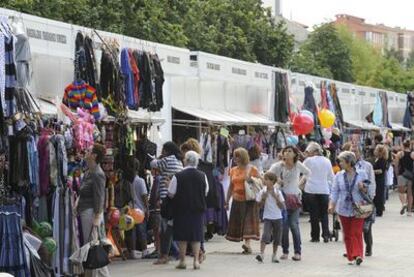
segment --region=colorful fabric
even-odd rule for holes
[[[76,112],[78,108],[82,108],[90,112],[94,116],[95,120],[98,120],[100,116],[99,109],[98,100],[95,88],[89,85],[82,80],[80,81],[75,81],[67,86],[65,89],[64,96],[62,102],[74,112]]]
[[[260,240],[259,217],[259,208],[258,204],[254,201],[244,201],[240,202],[235,200],[233,200],[231,209],[230,214],[228,230],[226,237],[227,240],[232,241],[238,242],[247,239]]]

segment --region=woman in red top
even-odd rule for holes
[[[259,209],[258,204],[254,201],[246,201],[244,183],[248,176],[258,177],[259,175],[257,168],[249,165],[249,156],[247,151],[243,148],[237,148],[234,152],[234,159],[236,166],[232,168],[229,173],[230,177],[230,184],[226,200],[226,209],[228,209],[228,204],[231,198],[233,198],[229,221],[228,231],[226,237],[227,240],[232,241],[239,242],[244,239],[245,242],[242,247],[243,249],[243,254],[251,254],[252,250],[250,244],[250,239],[259,240]]]

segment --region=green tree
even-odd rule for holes
[[[97,29],[124,34],[146,40],[198,50],[254,62],[259,62],[270,65],[285,66],[291,58],[293,47],[293,37],[287,34],[284,24],[275,24],[269,10],[263,8],[260,0],[98,0],[0,0],[0,6],[17,10],[27,13]]]
[[[291,67],[292,71],[298,71],[304,73],[315,74],[324,77],[333,78],[340,81],[351,82],[353,81],[352,70],[352,61],[349,47],[341,40],[337,30],[332,24],[327,23],[316,27],[309,37],[294,56]]]
[[[409,55],[406,61],[406,65],[407,69],[409,69],[414,68],[414,51],[411,51],[409,54]]]

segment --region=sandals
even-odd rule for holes
[[[249,255],[247,254],[252,254],[252,250],[251,247],[249,247],[244,244],[242,246],[243,250],[242,254]]]
[[[176,267],[176,269],[180,269],[185,270],[187,268],[185,263],[180,262]]]
[[[161,258],[159,259],[152,264],[156,265],[164,265],[169,263],[169,259],[167,258]]]

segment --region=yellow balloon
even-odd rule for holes
[[[318,116],[320,123],[323,128],[329,128],[333,126],[335,122],[335,116],[331,111],[326,109],[322,109],[319,113]]]

